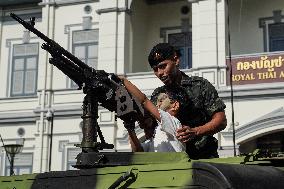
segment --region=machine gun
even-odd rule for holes
[[[82,118],[83,120],[83,125],[82,129],[83,137],[81,144],[75,145],[82,148],[82,153],[77,156],[77,163],[78,167],[83,166],[87,166],[101,163],[105,156],[97,153],[100,150],[113,148],[113,144],[109,144],[105,142],[103,135],[97,122],[98,114],[98,108],[99,104],[111,111],[116,112],[117,117],[123,120],[126,126],[130,127],[134,127],[135,123],[139,116],[143,116],[144,112],[140,103],[128,93],[117,75],[108,73],[103,70],[96,70],[83,62],[50,38],[49,38],[34,27],[35,23],[35,18],[31,18],[29,23],[23,20],[15,14],[11,12],[10,16],[24,26],[28,30],[33,33],[44,41],[41,48],[49,52],[52,57],[48,62],[55,66],[76,83],[86,96],[85,95],[82,108],[83,112]],[[96,141],[98,134],[101,142]],[[94,154],[90,156],[85,154],[93,154],[90,152],[94,152]]]

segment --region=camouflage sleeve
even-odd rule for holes
[[[204,80],[202,89],[201,90],[201,95],[203,98],[203,104],[207,114],[208,115],[211,117],[215,112],[225,111],[223,110],[227,107],[226,106],[223,101],[218,95],[218,93],[214,86],[208,81],[206,80]]]

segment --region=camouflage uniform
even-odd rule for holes
[[[189,101],[185,108],[181,111],[179,111],[179,115],[177,117],[183,125],[187,125],[193,128],[199,126],[203,125],[211,120],[212,115],[216,112],[224,111],[225,107],[226,107],[223,101],[219,97],[217,92],[213,85],[205,79],[200,77],[195,76],[191,77],[182,72],[182,76],[181,85],[187,92],[189,96]],[[217,139],[210,135],[207,136],[197,137],[187,143],[187,152],[190,158],[194,159],[198,159],[218,157],[217,148],[218,146]],[[151,102],[156,103],[158,95],[163,92],[167,91],[167,86],[163,86],[155,89],[151,97]]]

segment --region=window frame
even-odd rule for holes
[[[34,154],[30,152],[26,153],[22,153],[19,155],[31,155],[31,165],[23,165],[19,166],[15,165],[16,163],[16,159],[14,159],[14,173],[15,175],[19,175],[21,169],[26,168],[30,169],[29,170],[29,173],[24,173],[27,174],[31,174],[33,171],[33,164]],[[10,174],[10,163],[6,156],[5,158],[4,173],[5,176],[9,176]],[[14,157],[16,157],[20,154],[18,154]]]
[[[28,96],[32,96],[36,95],[37,91],[38,78],[39,56],[39,43],[35,42],[36,43],[18,44],[13,44],[12,50],[11,71],[11,76],[10,91],[10,95],[11,97]],[[16,70],[15,69],[15,60],[21,58],[19,59],[24,59],[23,78],[23,83],[21,83],[22,89],[21,93],[16,93],[13,91],[14,83],[14,78]],[[26,55],[16,56],[14,55],[16,46],[25,45],[30,45],[32,44],[36,44],[37,46],[37,54],[35,55]],[[25,92],[26,77],[27,73],[30,70],[34,70],[35,74],[34,85],[34,91],[32,92]],[[27,69],[27,59],[29,58],[35,58],[36,60],[34,69]]]
[[[95,31],[99,33],[99,29],[90,29],[88,30],[76,30],[72,31],[72,45],[71,43],[72,49],[72,53],[75,57],[75,48],[77,47],[81,47],[83,46],[85,48],[84,57],[85,62],[84,60],[83,62],[88,65],[87,63],[89,59],[89,55],[88,48],[89,47],[93,45],[97,45],[97,49],[99,44],[99,39],[95,41],[89,42],[75,43],[74,40],[74,33],[78,32]],[[78,87],[76,83],[70,79],[70,88],[72,89],[76,89]],[[97,57],[91,59],[96,59],[98,63],[98,54]],[[94,69],[97,69],[97,67],[94,67]],[[79,59],[81,60],[80,57]]]
[[[70,161],[69,162],[69,157],[71,152],[74,153],[78,154],[82,151],[79,151],[82,149],[78,148],[73,148],[73,147],[71,148],[67,148],[66,151],[66,157],[67,155],[66,160],[66,162],[65,166],[66,164],[66,169],[64,170],[77,170],[76,168],[72,167],[72,165],[76,165],[76,161],[75,159]]]
[[[181,29],[168,29],[165,34],[166,38],[165,41],[169,43],[169,36],[171,35],[178,34],[182,34],[187,33],[191,36],[190,40],[191,39],[190,43],[191,45],[182,47],[177,47],[180,48],[184,48],[182,49],[186,52],[187,51],[191,51],[191,52],[186,53],[186,55],[181,57],[181,61],[184,60],[184,63],[181,62],[180,67],[180,69],[188,69],[192,68],[192,36],[192,32],[190,31],[186,32],[182,32]],[[188,62],[187,66],[189,67],[181,67],[181,64],[185,64],[187,62]],[[178,46],[173,46],[176,47]]]
[[[275,10],[271,12],[273,12],[273,15],[271,16],[259,18],[259,28],[262,28],[263,32],[263,51],[266,52],[271,52],[270,49],[271,49],[271,45],[269,33],[269,25],[274,24],[284,23],[284,15],[283,15],[281,10]]]

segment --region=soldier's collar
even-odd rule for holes
[[[189,79],[188,81],[189,77],[189,76],[185,74],[185,73],[181,71],[182,78],[181,79],[181,85],[188,85],[189,83]]]

